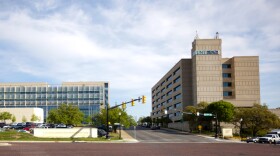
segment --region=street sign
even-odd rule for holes
[[[211,113],[205,113],[202,115],[207,116],[213,116],[213,114]]]

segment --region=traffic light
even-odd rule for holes
[[[122,106],[123,111],[125,108],[126,110],[126,105],[123,101]]]
[[[135,99],[132,99],[131,104],[131,106],[134,106],[135,105],[134,100]]]
[[[146,96],[143,95],[142,98],[142,104],[145,104],[146,102]]]

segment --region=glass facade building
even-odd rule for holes
[[[72,104],[78,106],[81,111],[87,116],[100,112],[100,109],[104,108],[105,105],[108,105],[109,91],[109,82],[64,82],[60,85],[50,85],[46,83],[0,83],[0,108],[24,108],[28,107],[33,108],[44,108],[44,116],[47,117],[48,111],[52,109],[58,108],[62,104]]]

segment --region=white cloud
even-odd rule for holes
[[[29,77],[33,77],[42,81],[50,81],[56,83],[63,81],[109,81],[111,85],[111,100],[120,102],[125,98],[142,94],[150,95],[150,88],[174,65],[182,58],[190,57],[191,43],[195,35],[195,31],[198,30],[200,38],[213,38],[216,31],[220,31],[220,36],[223,40],[223,57],[251,55],[260,55],[260,66],[261,74],[268,74],[279,73],[279,43],[280,30],[279,26],[280,18],[280,12],[272,2],[262,1],[247,2],[241,1],[207,1],[154,1],[150,2],[144,1],[116,1],[109,3],[70,2],[60,1],[47,1],[43,3],[31,2],[20,7],[16,4],[4,5],[0,12],[0,41],[4,41],[0,45],[0,65],[9,68],[2,71],[13,77],[19,74],[24,74]],[[146,104],[140,114],[148,115],[151,110],[151,106]],[[277,105],[276,100],[270,100],[271,105]],[[14,5],[15,10],[8,8]],[[263,97],[262,101],[266,101],[267,97]],[[2,78],[3,82],[9,79]],[[268,87],[261,91],[266,92]],[[21,77],[15,80],[21,81]],[[268,81],[266,78],[261,81]]]

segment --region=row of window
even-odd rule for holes
[[[176,86],[173,90],[174,91],[171,90],[167,92],[167,93],[162,95],[161,98],[162,99],[163,99],[167,96],[171,95],[173,91],[174,92],[175,92],[180,89],[181,89],[181,85]],[[154,99],[156,95],[157,96],[159,96],[157,95],[159,94],[155,95],[151,98]],[[160,98],[159,98],[155,101],[158,102]],[[162,90],[165,91],[165,90],[166,89]]]
[[[156,89],[151,92],[153,93],[157,90],[158,90],[160,86],[163,86],[166,82],[170,81],[172,77],[172,74],[166,78],[167,79],[162,82],[161,83],[159,87],[158,85]],[[173,76],[174,76],[178,73],[180,73],[178,72],[182,69],[180,67],[178,68],[173,72]],[[174,81],[179,78],[177,77]],[[175,84],[178,80],[175,82],[174,82]],[[170,84],[169,83],[169,85],[170,85]]]
[[[47,98],[49,99],[44,98],[38,99],[38,98],[36,99],[0,99],[0,101],[47,101],[45,100],[52,101],[58,101],[65,100],[69,101],[80,100],[80,101],[85,100],[102,100],[102,98],[67,98],[69,99],[65,98]]]
[[[62,91],[54,92],[55,91],[49,92],[30,92],[20,91],[22,92],[7,91],[3,92],[5,91],[1,91],[0,94],[1,92],[4,93],[19,94],[75,94],[79,93],[81,94],[85,93],[90,94],[88,93],[94,94],[92,93],[97,94],[101,92],[99,91],[64,91],[66,92]]]
[[[174,98],[174,100],[179,99],[181,98],[181,94],[179,94],[175,95],[172,99],[172,97],[168,99],[167,100],[162,102],[163,103],[158,104],[152,108],[153,110],[157,108],[161,108],[160,107],[172,102],[173,100]],[[154,102],[153,103],[154,105]]]
[[[70,91],[74,92],[83,91],[98,91],[103,90],[103,87],[85,87],[79,86],[81,87],[4,87],[0,87],[0,91],[2,92],[6,91],[4,92],[66,92]]]

